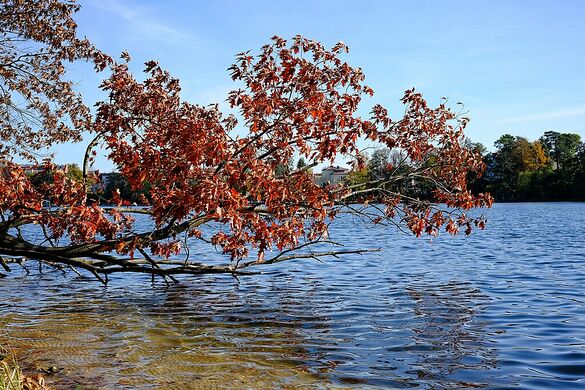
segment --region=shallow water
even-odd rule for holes
[[[531,204],[497,204],[488,213],[488,229],[468,237],[442,236],[433,241],[403,235],[391,229],[366,229],[350,219],[339,220],[333,230],[333,238],[356,246],[385,248],[383,252],[332,259],[325,262],[301,261],[263,268],[263,275],[234,279],[225,275],[184,280],[179,286],[151,285],[149,277],[114,276],[106,289],[96,282],[47,270],[43,275],[12,275],[0,282],[0,344],[9,342],[33,373],[54,366],[59,372],[47,378],[60,387],[73,389],[78,382],[85,388],[334,388],[345,387],[430,388],[434,389],[470,387],[546,389],[555,388],[585,388],[585,203]]]

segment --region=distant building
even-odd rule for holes
[[[321,182],[322,174],[320,173],[314,173],[313,175],[313,179],[316,184],[321,185],[322,185],[322,180]]]
[[[91,192],[97,193],[98,192],[104,191],[114,175],[119,175],[119,173],[115,172],[111,172],[107,173],[100,173],[98,174],[99,178],[98,182],[91,185]],[[91,170],[90,175],[91,177],[91,173],[96,173],[96,171],[92,171]]]
[[[320,174],[315,174],[314,177],[315,183],[321,186],[326,185],[336,185],[344,181],[349,173],[349,169],[336,166],[329,166],[331,167],[324,168]]]
[[[42,169],[38,166],[40,165],[26,164],[19,164],[20,166],[24,171],[26,173],[30,175],[34,174],[41,171]]]
[[[24,171],[26,174],[33,175],[37,173],[42,172],[45,170],[44,166],[41,164],[18,164]],[[53,168],[60,170],[64,170],[67,166],[67,164],[56,164]]]
[[[100,173],[99,176],[100,180],[100,184],[104,186],[105,187],[109,184],[113,176],[119,175],[119,173],[115,172],[111,172],[107,173]]]

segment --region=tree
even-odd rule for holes
[[[575,160],[575,168],[573,172],[572,189],[573,193],[577,199],[585,200],[585,143],[581,143],[577,152]]]
[[[297,163],[296,167],[297,169],[301,169],[307,166],[305,159],[302,157],[300,157]]]
[[[470,150],[480,155],[483,159],[486,166],[486,173],[484,176],[483,172],[479,175],[472,172],[469,173],[467,179],[468,183],[468,187],[472,192],[477,193],[484,191],[491,178],[489,177],[491,172],[489,170],[491,158],[487,151],[487,149],[482,143],[476,142],[472,142],[468,137],[465,141],[465,147]]]
[[[536,141],[531,142],[522,137],[505,134],[501,136],[495,144],[497,151],[483,156],[487,167],[486,174],[480,178],[469,176],[469,187],[476,192],[483,192],[488,191],[494,194],[497,199],[518,201],[537,200],[541,201],[556,200],[584,200],[584,194],[581,176],[583,165],[583,144],[580,140],[580,136],[576,134],[554,132],[548,131]],[[472,147],[473,143],[469,142],[468,147]]]
[[[486,156],[486,160],[490,163],[493,175],[490,179],[494,182],[493,189],[497,198],[508,200],[514,200],[519,197],[525,199],[529,195],[536,184],[535,179],[542,176],[539,172],[546,169],[549,165],[549,160],[540,141],[531,142],[522,137],[505,134],[500,137],[495,143],[497,149],[496,153]]]
[[[286,164],[277,164],[275,167],[274,175],[279,178],[284,177],[292,173],[292,161],[290,161]]]
[[[49,185],[54,179],[54,175],[51,170],[47,170],[41,169],[31,174],[30,177],[31,182],[35,188],[39,188],[43,186]],[[82,171],[77,164],[68,164],[61,167],[66,177],[72,181],[76,183],[83,183],[83,175]]]
[[[111,173],[103,189],[103,193],[99,194],[106,203],[115,203],[119,199],[123,200],[123,202],[129,205],[132,204],[143,204],[148,202],[150,183],[144,182],[142,188],[132,188],[128,179],[123,175],[119,173]]]
[[[376,195],[370,191],[371,175],[369,169],[369,161],[368,157],[365,153],[361,153],[358,158],[362,164],[355,164],[345,178],[348,187],[352,192],[352,196],[347,200],[359,203],[367,202]]]
[[[516,137],[516,139],[512,151],[513,155],[512,159],[516,165],[516,170],[520,172],[533,171],[546,167],[548,161],[541,144],[539,141],[531,142],[522,137]]]
[[[465,139],[465,146],[469,149],[476,152],[483,156],[487,154],[487,148],[482,143],[478,142],[473,142],[469,139]]]
[[[93,61],[97,69],[102,69],[109,63],[110,58],[98,50],[86,40],[76,38],[76,25],[71,16],[80,8],[74,1],[46,0],[23,1],[19,0],[3,0],[0,6],[0,146],[0,157],[5,158],[15,153],[31,159],[38,151],[57,143],[81,140],[81,132],[89,127],[91,118],[89,110],[78,93],[73,89],[73,83],[64,78],[67,63],[77,60]]]
[[[406,154],[402,153],[397,149],[392,150],[388,148],[379,148],[374,151],[368,165],[369,177],[372,183],[379,182],[383,183],[383,189],[376,194],[376,198],[383,197],[384,191],[389,191],[411,197],[415,196],[426,198],[421,192],[417,191],[424,187],[423,179],[410,174],[420,168],[415,166],[418,162],[411,161]],[[421,160],[418,164],[425,164],[432,161],[434,157],[430,156],[428,160]]]
[[[547,154],[555,164],[555,169],[563,169],[567,162],[574,157],[579,147],[581,139],[579,134],[561,133],[553,131],[546,131],[540,140]]]
[[[386,178],[370,183],[371,191],[381,191],[383,206],[360,210],[361,215],[375,224],[394,223],[408,228],[416,235],[437,235],[441,228],[455,235],[462,228],[468,235],[474,225],[483,228],[485,221],[468,213],[472,208],[492,205],[489,194],[472,195],[465,186],[468,172],[480,172],[484,167],[480,157],[463,146],[463,130],[468,120],[442,105],[431,109],[418,91],[407,90],[402,100],[405,106],[405,116],[393,121],[383,106],[374,106],[369,120],[356,115],[362,95],[373,95],[373,90],[365,85],[362,71],[340,60],[347,47],[341,42],[328,51],[319,43],[296,35],[290,42],[276,36],[254,56],[249,52],[238,54],[230,74],[240,87],[229,94],[228,103],[240,112],[241,124],[232,116],[223,116],[217,105],[199,106],[180,99],[180,83],[154,61],[146,62],[146,80],[140,83],[128,70],[129,55],[123,54],[123,62],[111,64],[111,75],[101,84],[109,99],[97,104],[97,113],[89,128],[94,138],[88,146],[88,156],[93,148],[102,145],[134,191],[150,183],[150,206],[144,209],[102,208],[88,201],[86,187],[71,180],[59,169],[47,162],[42,168],[53,172],[54,181],[41,189],[34,188],[20,166],[7,161],[0,176],[2,220],[0,227],[0,255],[33,258],[53,265],[85,269],[106,284],[108,274],[123,272],[147,273],[174,280],[174,275],[214,273],[245,274],[249,267],[297,258],[309,258],[360,252],[364,250],[333,250],[329,252],[308,252],[313,244],[328,242],[328,223],[344,212],[356,212],[348,202],[354,192],[347,184],[319,187],[305,170],[294,170],[285,175],[276,175],[277,167],[290,167],[297,154],[318,165],[339,157],[354,161],[358,169],[364,166],[357,140],[362,139],[402,153],[416,168],[407,173],[413,177],[426,177],[434,183],[433,200],[450,208],[385,189]],[[219,248],[230,260],[224,265],[206,265],[190,259],[171,257],[183,250],[188,237]],[[39,226],[45,238],[31,243],[16,231],[27,225]],[[133,222],[132,213],[149,214],[155,226],[145,230]],[[42,200],[49,197],[56,208],[42,208]],[[115,196],[118,207],[125,200]]]

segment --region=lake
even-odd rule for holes
[[[521,203],[497,204],[487,212],[488,227],[467,237],[442,235],[436,240],[406,236],[392,228],[366,229],[348,216],[337,220],[332,229],[332,237],[353,247],[383,247],[383,252],[326,259],[323,263],[304,260],[261,268],[264,274],[236,279],[229,276],[183,277],[180,285],[168,287],[159,282],[152,286],[148,276],[113,276],[107,288],[93,280],[46,269],[44,275],[14,273],[0,282],[0,344],[8,343],[18,354],[25,368],[34,372],[54,366],[60,372],[46,377],[59,388],[98,388],[345,388],[469,388],[585,389],[585,203]]]

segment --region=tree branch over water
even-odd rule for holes
[[[8,256],[1,266],[17,260],[24,267],[28,259],[87,271],[106,284],[110,274],[124,272],[145,273],[175,282],[175,275],[230,274],[235,276],[250,274],[249,268],[296,259],[320,259],[324,257],[367,253],[373,249],[347,249],[321,250],[324,245],[331,244],[329,226],[340,215],[347,212],[362,217],[366,224],[393,224],[418,236],[425,234],[436,236],[442,229],[455,235],[462,228],[468,235],[474,225],[483,228],[484,219],[467,214],[470,209],[492,205],[489,194],[472,194],[467,188],[467,174],[480,175],[484,167],[481,157],[464,145],[464,129],[469,119],[449,109],[444,102],[432,109],[415,89],[404,92],[404,116],[392,120],[383,106],[374,105],[367,120],[356,114],[362,97],[374,95],[360,68],[352,67],[341,59],[349,51],[342,42],[329,49],[318,42],[297,35],[290,40],[275,37],[256,54],[240,53],[229,70],[236,87],[226,98],[241,120],[220,112],[218,105],[201,106],[182,100],[180,83],[154,61],[145,63],[145,81],[140,81],[129,71],[130,56],[125,52],[117,63],[87,43],[75,40],[75,27],[71,17],[78,7],[62,7],[43,20],[44,33],[29,34],[38,28],[38,18],[13,19],[16,12],[1,12],[1,26],[7,34],[50,47],[68,45],[69,57],[58,51],[40,51],[58,67],[64,60],[91,59],[98,69],[108,68],[111,72],[100,87],[109,97],[97,105],[96,115],[92,119],[79,97],[60,87],[64,72],[58,72],[52,84],[43,84],[44,97],[55,99],[55,108],[30,106],[31,113],[43,111],[43,128],[12,126],[14,145],[1,149],[0,186],[0,255]],[[401,154],[397,166],[385,167],[384,174],[367,188],[346,183],[317,185],[309,168],[291,171],[294,159],[301,155],[311,168],[341,159],[351,162],[355,173],[365,167],[361,143],[379,146]],[[145,189],[143,208],[131,208],[119,189],[113,192],[113,208],[103,208],[88,194],[89,178],[92,149],[104,148],[132,190]],[[39,150],[61,142],[80,139],[85,130],[92,136],[83,163],[83,179],[77,182],[68,175],[67,168],[56,166],[50,161],[36,162],[29,149]],[[189,238],[217,249],[226,260],[224,265],[204,264],[190,259]],[[421,183],[430,186],[431,199],[423,199],[396,187],[396,183]],[[0,72],[0,84],[5,89],[14,88],[16,79],[41,70],[27,67],[19,74]],[[63,127],[58,121],[46,119],[66,115],[83,115],[84,120],[72,120],[66,137],[50,136]],[[26,168],[10,160],[10,152],[21,146],[33,165]],[[72,99],[80,105],[78,111],[67,113],[58,107]],[[25,8],[32,13],[38,10],[25,2],[9,2],[3,8]],[[357,208],[351,202],[375,200],[380,203],[374,208]],[[47,36],[64,23],[69,30],[66,36]],[[18,52],[0,47],[6,64]],[[42,172],[47,181],[34,182],[29,171]],[[150,218],[150,229],[135,222],[136,217]],[[49,10],[61,3],[56,0],[41,1]],[[12,103],[4,101],[3,114],[8,115]],[[36,101],[33,95],[20,90],[25,99]],[[316,244],[320,251],[310,250]],[[406,161],[412,169],[404,169]]]

